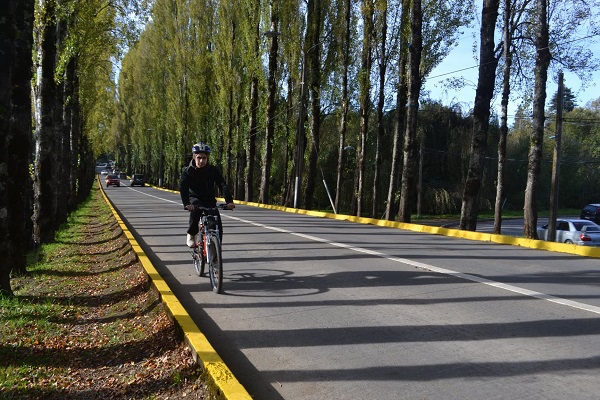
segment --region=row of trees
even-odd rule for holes
[[[41,244],[53,240],[55,232],[66,220],[69,212],[88,196],[95,174],[94,152],[90,138],[90,124],[97,124],[115,100],[113,62],[118,56],[120,44],[125,43],[133,26],[125,17],[135,10],[136,4],[128,1],[30,0],[8,0],[0,9],[0,133],[0,294],[11,294],[10,275],[24,273],[27,253]]]
[[[440,134],[439,130],[425,128],[425,105],[434,103],[422,95],[423,82],[454,46],[462,29],[480,17],[479,76],[473,110],[447,109],[456,115],[451,135],[469,138],[454,144],[464,160],[455,166],[459,183],[444,182],[442,189],[460,198],[461,228],[475,230],[481,203],[495,202],[499,232],[507,172],[508,105],[512,98],[522,98],[523,115],[529,115],[529,149],[524,204],[527,236],[535,237],[542,169],[543,139],[547,124],[545,108],[548,76],[563,68],[585,76],[598,65],[583,40],[573,40],[573,31],[597,37],[597,2],[580,1],[552,2],[548,0],[486,0],[481,3],[481,15],[473,15],[474,3],[458,1],[307,0],[303,1],[155,0],[151,18],[139,40],[123,59],[113,123],[109,135],[111,148],[130,172],[142,172],[155,181],[176,189],[181,167],[187,163],[190,145],[202,139],[215,147],[212,162],[221,165],[238,199],[310,208],[332,208],[338,212],[409,221],[418,204],[428,203],[427,192],[442,200],[437,191],[419,184],[419,151],[421,144]],[[495,194],[481,198],[485,179],[494,186]],[[502,112],[493,116],[491,102],[501,96]],[[490,136],[490,122],[497,125],[498,135]],[[489,167],[490,148],[498,165]]]
[[[155,0],[148,15],[143,0],[10,0],[1,20],[3,55],[0,67],[2,146],[0,153],[0,290],[10,292],[9,272],[23,269],[26,250],[50,239],[65,217],[89,191],[93,177],[93,161],[100,153],[113,153],[122,169],[146,175],[149,181],[176,189],[181,169],[187,162],[192,144],[202,139],[214,147],[212,162],[221,166],[238,199],[314,209],[332,208],[337,212],[409,221],[414,212],[461,211],[461,229],[475,229],[480,207],[496,202],[497,227],[500,231],[501,206],[507,198],[526,213],[525,235],[534,238],[538,204],[544,203],[543,139],[547,125],[545,109],[548,73],[563,68],[585,75],[598,65],[583,41],[572,40],[571,32],[583,32],[596,38],[597,1],[482,0],[479,16],[474,1],[394,0],[270,0]],[[476,20],[482,25],[478,42],[479,77],[473,111],[439,104],[423,94],[423,82],[455,45],[463,28]],[[523,99],[519,129],[508,126],[507,104],[516,97]],[[511,167],[511,149],[525,150],[520,176]],[[502,111],[498,117],[490,111],[493,97],[501,97]],[[591,136],[578,136],[598,145],[597,127],[592,126]],[[599,173],[589,153],[588,176]],[[598,110],[593,105],[580,111],[596,118]]]

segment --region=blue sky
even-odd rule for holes
[[[425,84],[424,89],[430,92],[429,96],[434,100],[438,100],[445,105],[459,103],[463,106],[463,110],[470,110],[473,106],[478,72],[477,63],[473,56],[473,44],[478,40],[472,37],[472,32],[468,31],[463,34],[458,45],[440,65],[432,71]],[[581,88],[581,82],[577,76],[568,72],[564,72],[564,80],[565,86],[569,87],[577,97],[577,105],[584,106],[588,101],[600,98],[600,71],[596,71],[593,75],[593,82],[586,88]],[[460,90],[449,90],[441,83],[449,78],[459,78],[461,77],[468,81],[469,85]],[[556,91],[559,85],[549,76],[547,88],[547,99],[549,100]],[[594,41],[590,40],[590,47],[596,56],[600,56],[600,37],[596,37]],[[514,102],[509,105],[509,124],[511,124],[518,104]],[[494,100],[493,107],[499,110],[500,106],[499,92]]]

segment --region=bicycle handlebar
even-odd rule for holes
[[[187,211],[194,211],[198,210],[203,211],[222,210],[229,210],[226,203],[222,203],[224,204],[219,204],[215,207],[204,207],[192,205],[193,207],[193,209]]]

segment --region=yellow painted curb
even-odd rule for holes
[[[209,374],[222,393],[225,398],[234,400],[253,399],[233,374],[189,315],[183,306],[160,275],[129,230],[106,195],[99,179],[96,179],[102,194],[110,209],[148,275],[152,283],[160,294],[162,301],[166,306],[169,312],[182,331],[186,342],[192,351],[195,359]]]
[[[357,223],[374,225],[426,233],[479,241],[489,242],[549,251],[572,254],[587,257],[596,258],[600,258],[600,247],[591,247],[562,243],[518,237],[448,228],[441,227],[368,218],[359,217],[348,215],[292,208],[288,207],[235,200],[236,204],[248,205],[250,206],[324,218],[349,221]],[[155,188],[174,193],[180,192],[158,187]]]
[[[384,220],[369,218],[358,217],[349,215],[299,209],[288,207],[235,200],[236,204],[248,205],[250,206],[324,218],[349,221],[357,223],[374,225],[406,230],[478,241],[491,242],[540,250],[572,254],[587,257],[596,258],[600,258],[600,247],[591,247],[533,239],[480,232],[476,232],[457,229]],[[155,187],[159,189],[175,193],[180,193],[169,189]]]
[[[419,232],[460,238],[464,239],[496,243],[542,250],[572,254],[587,257],[600,258],[600,247],[592,247],[580,246],[573,244],[568,244],[510,236],[489,233],[479,232],[425,225],[359,217],[348,215],[298,209],[287,207],[240,201],[236,200],[236,204],[241,204],[293,213],[333,219],[350,221],[357,223],[374,225]]]

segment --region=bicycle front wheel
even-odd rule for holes
[[[214,292],[218,293],[222,293],[223,289],[223,268],[221,254],[221,246],[219,238],[217,234],[211,234],[209,247],[208,252],[208,271],[212,288]]]

